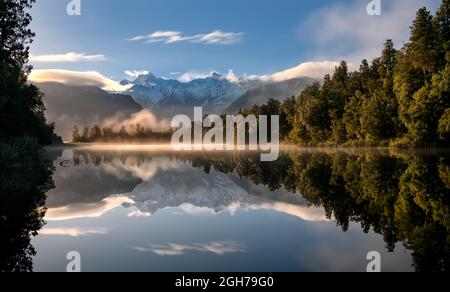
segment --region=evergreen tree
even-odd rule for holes
[[[29,45],[35,35],[28,27],[31,21],[31,15],[27,12],[32,6],[35,0],[4,0],[0,2],[0,77],[0,138],[20,136],[26,135],[35,137],[43,144],[50,144],[52,139],[54,125],[48,125],[44,116],[44,105],[42,101],[42,95],[36,86],[27,83],[27,78],[32,68],[27,65],[29,56]]]
[[[431,143],[438,140],[438,124],[440,119],[448,106],[448,77],[448,70],[438,71],[439,67],[438,55],[441,47],[439,43],[439,35],[441,30],[444,34],[447,29],[444,28],[438,29],[430,13],[424,7],[418,11],[418,13],[411,30],[411,39],[399,56],[399,64],[395,73],[394,82],[394,88],[398,101],[400,118],[407,130],[406,138],[413,145],[418,145]]]

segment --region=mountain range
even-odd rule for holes
[[[157,77],[151,73],[138,76],[134,81],[122,80],[121,85],[126,85],[130,88],[121,94],[111,93],[94,86],[76,86],[53,82],[45,82],[36,84],[44,94],[44,103],[46,107],[46,117],[48,121],[56,123],[56,132],[65,139],[70,139],[73,127],[77,124],[80,128],[97,123],[102,125],[105,120],[113,117],[126,119],[132,115],[145,109],[149,109],[160,119],[171,119],[176,115],[184,114],[192,117],[194,107],[203,107],[204,114],[219,114],[226,113],[233,114],[256,105],[266,104],[270,97],[282,101],[286,98],[296,96],[315,80],[308,77],[303,77],[277,82],[267,81],[242,77],[231,81],[227,76],[213,72],[209,76],[192,80],[188,82],[182,82],[178,80],[171,80]]]
[[[247,109],[255,105],[261,105],[267,102],[270,97],[282,101],[286,98],[298,95],[306,86],[312,84],[315,80],[308,77],[301,77],[294,79],[278,82],[264,81],[260,79],[251,79],[246,77],[242,77],[236,80],[229,80],[225,75],[214,72],[207,77],[195,79],[189,82],[184,83],[177,80],[170,80],[157,77],[151,73],[138,76],[134,81],[124,80],[120,84],[132,86],[125,93],[130,95],[140,104],[144,107],[152,109],[160,118],[171,118],[175,115],[180,114],[193,115],[193,107],[199,106],[203,107],[205,113],[213,114],[230,113],[236,113],[241,109]]]
[[[253,88],[249,88],[246,93],[237,99],[230,105],[228,107],[225,112],[232,114],[236,113],[242,110],[248,109],[255,105],[260,106],[267,103],[271,97],[272,98],[283,102],[287,97],[298,96],[300,92],[304,90],[307,86],[312,84],[317,80],[306,77],[300,77],[302,78],[297,78],[279,82],[268,82],[260,84],[260,86]]]

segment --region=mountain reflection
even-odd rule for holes
[[[45,205],[45,193],[54,186],[51,177],[53,170],[53,166],[50,160],[45,156],[37,142],[32,139],[22,138],[0,143],[0,243],[1,247],[0,260],[0,272],[14,272],[33,271],[32,257],[37,253],[31,244],[31,236],[36,236],[38,231],[44,225]]]
[[[179,207],[188,212],[213,212],[232,211],[240,208],[271,209],[311,221],[333,220],[346,232],[351,222],[358,222],[364,232],[373,231],[382,235],[389,251],[393,251],[397,242],[402,242],[413,254],[414,267],[418,271],[448,271],[450,263],[450,216],[449,207],[450,169],[447,154],[388,153],[368,151],[360,153],[356,152],[294,151],[284,153],[277,162],[261,162],[258,155],[245,153],[165,153],[151,154],[137,151],[133,152],[73,150],[73,164],[57,172],[55,177],[57,188],[49,193],[48,203],[50,218],[58,220],[80,216],[98,216],[121,204],[128,207],[136,207],[139,211],[130,212],[130,216],[149,216],[164,208]]]
[[[399,242],[412,252],[414,268],[418,271],[450,271],[450,214],[449,210],[450,168],[448,153],[427,153],[368,151],[363,152],[306,150],[284,152],[276,162],[261,162],[257,153],[187,153],[78,149],[50,150],[48,154],[53,164],[30,142],[22,141],[20,147],[10,147],[0,143],[0,225],[2,252],[0,258],[0,271],[31,271],[33,267],[32,258],[36,253],[30,241],[44,225],[44,221],[58,221],[79,218],[96,218],[119,206],[130,209],[128,217],[149,217],[166,208],[177,208],[188,214],[229,212],[233,213],[240,209],[257,210],[273,210],[308,221],[334,221],[343,231],[347,231],[352,223],[359,223],[363,232],[374,232],[383,236],[388,251],[393,251]],[[63,229],[57,227],[41,230],[42,235],[63,234],[74,236],[107,233],[104,229]],[[203,250],[197,245],[183,245],[184,250]],[[151,246],[145,248],[167,251],[169,246]]]

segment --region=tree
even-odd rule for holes
[[[91,129],[89,136],[90,141],[95,141],[102,138],[103,136],[102,130],[101,129],[99,125],[95,124],[94,124]]]
[[[438,140],[438,123],[448,105],[448,70],[439,71],[440,67],[448,68],[448,59],[445,66],[439,65],[443,61],[438,60],[439,50],[441,47],[439,41],[441,33],[445,33],[445,29],[439,29],[430,13],[424,7],[418,11],[418,13],[411,30],[411,37],[410,41],[399,55],[397,67],[394,78],[394,90],[398,100],[400,118],[407,130],[406,138],[413,145],[429,144]]]
[[[346,127],[347,134],[349,139],[354,140],[363,140],[363,135],[361,131],[361,119],[362,109],[364,102],[365,98],[360,91],[357,91],[354,96],[350,99],[345,108],[345,112],[344,114],[343,121]]]
[[[285,141],[288,137],[293,128],[293,123],[295,118],[296,108],[296,101],[295,97],[290,97],[292,98],[287,98],[283,103],[281,107],[280,120],[280,138]]]
[[[441,6],[437,12],[435,17],[433,21],[434,28],[437,32],[438,46],[437,54],[437,58],[438,64],[437,65],[439,70],[444,70],[446,63],[446,56],[450,49],[450,24],[449,20],[450,10],[450,0],[444,0]]]
[[[72,133],[72,141],[75,142],[81,142],[81,134],[80,136],[79,128],[75,125],[73,130]]]
[[[440,138],[444,141],[445,141],[448,147],[450,140],[450,109],[447,109],[443,116],[442,117],[439,122],[439,130]]]
[[[83,130],[83,133],[81,139],[82,142],[88,142],[89,140],[89,129],[86,125]]]
[[[129,136],[128,133],[127,129],[124,127],[126,126],[122,126],[119,132],[121,139],[125,139]]]
[[[6,1],[0,1],[0,74],[1,78],[0,85],[0,138],[22,136],[26,135],[36,137],[41,144],[50,144],[52,139],[54,124],[48,125],[45,118],[44,113],[45,108],[42,99],[42,95],[36,86],[27,83],[27,79],[32,67],[27,65],[29,54],[29,45],[35,35],[28,27],[33,17],[26,11],[31,8],[35,0],[10,0]]]

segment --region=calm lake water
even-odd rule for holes
[[[277,162],[260,162],[259,155],[248,153],[178,153],[159,149],[129,148],[125,150],[99,148],[62,148],[47,151],[55,170],[45,186],[28,187],[47,195],[24,206],[16,202],[22,213],[28,212],[17,228],[23,231],[9,234],[20,237],[1,260],[5,261],[13,255],[23,261],[24,269],[39,271],[65,271],[68,263],[66,256],[71,250],[81,253],[81,271],[365,271],[369,262],[366,257],[371,250],[382,254],[382,271],[415,271],[450,270],[450,216],[449,212],[450,166],[448,152],[419,153],[379,151],[345,151],[291,150],[283,152]],[[35,235],[26,238],[23,230]]]

